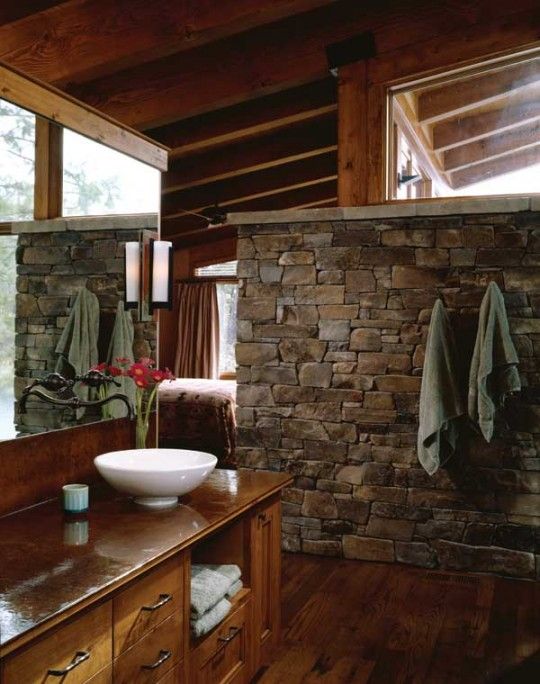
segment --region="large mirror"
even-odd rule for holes
[[[25,387],[55,371],[72,378],[103,362],[114,362],[117,355],[127,358],[156,357],[157,330],[155,316],[149,315],[142,302],[130,309],[125,300],[125,243],[140,243],[141,273],[145,273],[146,246],[159,235],[160,175],[159,164],[153,164],[144,143],[135,139],[134,154],[128,157],[125,131],[116,140],[114,128],[105,129],[108,135],[76,132],[26,108],[27,89],[18,103],[15,88],[8,100],[0,99],[0,364],[0,439],[4,440],[128,414],[125,404],[73,409],[32,398],[21,402]],[[97,395],[97,390],[76,383],[73,390],[84,398]],[[111,147],[90,138],[105,139],[110,136]]]

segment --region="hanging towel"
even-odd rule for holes
[[[418,459],[429,475],[433,475],[443,463],[451,457],[455,450],[458,436],[459,418],[466,413],[466,408],[460,392],[455,341],[448,314],[441,301],[437,300],[433,308],[427,339],[420,397],[418,441],[417,445]]]
[[[199,637],[209,632],[220,623],[221,623],[230,611],[232,606],[230,602],[223,597],[216,605],[201,616],[199,618],[190,620],[191,630],[194,637]]]
[[[241,571],[237,565],[200,565],[194,564],[191,569],[191,613],[193,617],[197,618],[201,616],[223,599],[237,580],[240,579]]]
[[[78,293],[55,351],[59,356],[56,366],[56,371],[68,377],[72,378],[77,375],[83,374],[98,363],[99,306],[98,298],[86,288],[82,288]],[[82,400],[88,400],[90,388],[79,383],[76,387],[76,393]],[[80,418],[84,412],[84,409],[79,409],[76,414]]]
[[[503,406],[506,395],[521,390],[521,384],[517,367],[519,359],[510,335],[509,327],[503,295],[496,283],[491,282],[481,303],[477,335],[469,375],[468,412],[470,419],[477,423],[487,442],[491,441],[494,430],[494,420],[497,409]]]
[[[116,365],[116,359],[121,358],[128,359],[130,363],[134,362],[133,346],[134,336],[134,328],[132,316],[129,311],[125,311],[124,302],[119,300],[116,315],[107,355],[107,362],[112,365]],[[134,406],[135,400],[136,388],[132,379],[128,377],[117,377],[116,380],[120,385],[120,387],[114,384],[108,385],[108,394],[119,393],[125,394],[128,398],[132,406]],[[112,418],[119,418],[127,416],[127,408],[121,401],[112,401],[108,406],[108,415]]]

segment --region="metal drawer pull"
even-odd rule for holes
[[[241,631],[241,627],[231,627],[229,630],[229,635],[226,637],[218,637],[217,641],[224,643],[228,643],[233,640],[236,635]]]
[[[150,665],[142,665],[141,668],[147,670],[154,670],[160,666],[169,659],[172,655],[171,651],[165,650],[160,650],[158,660],[154,663]]]
[[[160,594],[159,597],[160,600],[155,604],[148,606],[143,606],[141,610],[149,611],[153,611],[158,609],[164,605],[172,600],[172,595],[168,594]]]
[[[48,669],[48,675],[58,677],[63,677],[82,663],[90,658],[90,653],[83,651],[77,651],[71,663],[64,668],[59,670],[55,669]]]
[[[265,523],[267,520],[267,514],[265,513],[260,513],[258,516],[259,522],[261,523]]]

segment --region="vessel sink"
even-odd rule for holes
[[[153,448],[155,449],[135,449],[111,452],[99,455],[93,460],[98,471],[109,484],[118,491],[133,496],[135,503],[147,508],[158,509],[171,507],[177,504],[179,497],[193,490],[201,484],[214,469],[218,459],[212,454],[190,450]]]

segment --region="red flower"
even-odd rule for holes
[[[148,368],[152,368],[155,364],[154,360],[148,357],[143,357],[139,359],[138,363]]]
[[[115,366],[108,366],[108,371],[111,376],[115,377],[119,376],[123,374],[123,370]]]
[[[136,386],[140,388],[145,389],[148,387],[148,381],[145,377],[137,376],[139,377],[134,377],[134,382]]]
[[[138,378],[146,378],[148,375],[148,367],[144,365],[140,363],[135,363],[131,365],[127,372],[129,376],[135,379]]]
[[[95,370],[100,372],[104,372],[107,368],[107,364],[106,362],[102,362],[102,363],[96,365],[90,370]]]
[[[153,370],[150,372],[150,376],[155,383],[159,383],[163,381],[165,379],[165,375],[163,371],[159,370],[155,369],[157,370]]]
[[[123,357],[119,357],[114,360],[117,362],[117,363],[123,366],[126,366],[130,364],[131,363],[130,359]]]

